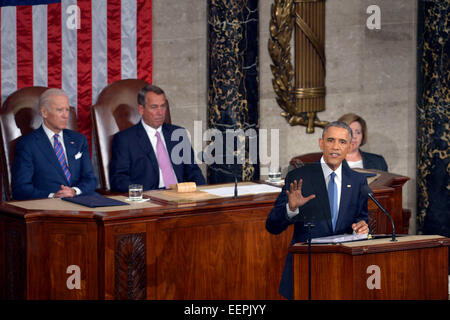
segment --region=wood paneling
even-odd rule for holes
[[[27,224],[27,299],[95,299],[99,296],[97,284],[98,280],[97,271],[98,260],[97,251],[97,227],[94,221],[57,221],[53,221],[35,221]],[[67,280],[74,272],[68,272],[68,266],[77,266],[80,271],[81,289],[72,289],[68,287]]]
[[[280,299],[278,287],[288,246],[292,236],[292,230],[277,236],[269,234],[265,229],[265,220],[277,196],[276,194],[259,197],[250,196],[228,202],[216,201],[178,206],[165,205],[156,209],[137,210],[132,214],[128,212],[105,214],[97,217],[99,228],[99,243],[105,247],[104,253],[100,253],[99,258],[104,254],[104,263],[100,262],[100,295],[107,299],[135,299],[130,288],[124,290],[123,285],[138,277],[146,280],[145,294],[147,299]],[[146,267],[144,275],[141,267],[133,276],[134,267],[128,269],[128,273],[118,269],[117,259],[125,254],[129,256],[142,256],[142,250],[145,250]],[[136,245],[118,246],[120,242],[130,237],[139,238],[139,244],[145,238],[145,244]]]
[[[270,235],[265,228],[265,222],[278,194],[267,194],[256,196],[244,196],[234,199],[202,201],[180,205],[164,203],[157,207],[110,212],[80,211],[52,211],[24,210],[7,203],[0,204],[0,298],[19,299],[248,299],[281,299],[278,289],[287,252],[292,236],[292,227],[279,235]],[[391,200],[394,188],[381,185],[373,190],[380,201],[395,216],[397,207],[401,209],[401,200]],[[66,281],[71,275],[66,272],[69,265],[79,266],[81,273],[81,289],[68,289]],[[342,282],[338,290],[344,290],[340,295],[345,295],[346,282]],[[377,222],[377,229],[387,219]],[[343,276],[337,272],[333,277]],[[322,273],[321,266],[316,273]]]
[[[407,233],[409,222],[406,226],[404,221],[402,205],[402,187],[409,179],[408,177],[376,170],[365,170],[380,174],[380,177],[370,184],[370,187],[373,191],[375,197],[388,212],[392,217],[396,231],[396,233]],[[378,234],[391,233],[392,229],[391,224],[387,216],[369,199],[368,201],[369,217],[371,214],[376,222],[376,227],[374,233]]]
[[[159,236],[158,247],[157,279],[165,279],[158,282],[158,299],[249,299],[275,299],[279,298],[277,290],[284,262],[286,249],[290,239],[288,234],[277,237],[271,235],[265,231],[265,221],[270,208],[255,210],[234,210],[224,213],[216,213],[209,215],[187,216],[158,220],[158,232]]]
[[[443,237],[434,239],[426,238],[422,240],[420,238],[408,241],[408,237],[404,237],[398,242],[393,243],[388,239],[381,245],[368,241],[361,242],[361,246],[346,247],[345,244],[339,245],[317,245],[312,247],[311,262],[311,299],[318,299],[398,300],[409,299],[448,299],[448,282],[447,278],[448,266],[448,247],[450,243],[450,239]],[[294,299],[308,300],[308,261],[307,246],[292,246],[290,250],[294,255]],[[368,271],[368,266],[377,266],[379,270],[380,288],[370,289],[367,284],[368,279],[373,273]]]
[[[5,273],[3,279],[4,287],[4,294],[11,299],[21,299],[25,298],[26,278],[23,276],[25,275],[26,257],[22,254],[16,254],[19,252],[25,252],[26,248],[25,240],[26,238],[24,225],[19,223],[19,221],[12,219],[6,219],[2,221],[5,228],[4,237],[0,248],[0,252],[3,252],[5,261],[4,267],[2,268]]]

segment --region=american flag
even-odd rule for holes
[[[31,86],[40,86],[61,88],[68,94],[70,105],[76,107],[79,131],[91,141],[91,127],[90,108],[96,101],[98,95],[109,83],[122,79],[137,78],[152,82],[152,0],[28,0],[22,1],[0,0],[1,35],[0,36],[1,54],[0,90],[2,102],[12,93],[21,88]]]

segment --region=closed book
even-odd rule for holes
[[[92,208],[98,207],[117,206],[125,205],[129,205],[128,203],[103,196],[99,194],[91,194],[87,195],[80,195],[75,197],[69,198],[62,198],[62,201],[63,200],[78,204]]]

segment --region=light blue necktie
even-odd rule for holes
[[[338,214],[338,194],[337,185],[334,180],[335,176],[337,175],[333,171],[330,175],[330,180],[328,184],[328,195],[329,199],[330,207],[332,222],[333,231],[335,230]]]

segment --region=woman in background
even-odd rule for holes
[[[348,124],[352,130],[353,136],[351,149],[350,150],[346,157],[346,160],[350,168],[354,168],[375,169],[384,171],[388,171],[388,167],[386,162],[383,156],[367,152],[363,152],[360,148],[362,146],[367,142],[367,128],[365,120],[361,117],[353,113],[349,113],[340,117],[338,120],[344,122]]]

